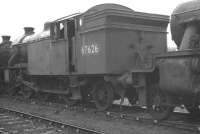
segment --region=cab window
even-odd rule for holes
[[[51,35],[52,39],[56,39],[54,40],[59,39],[64,39],[64,23],[62,22],[55,22],[57,23],[53,23],[51,26]]]
[[[74,19],[72,20],[67,20],[67,34],[68,38],[71,38],[75,36],[75,20]]]

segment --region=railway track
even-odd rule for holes
[[[195,132],[199,133],[200,131],[200,120],[196,120],[194,121],[192,116],[187,113],[188,114],[184,113],[174,112],[172,116],[169,120],[164,120],[160,121],[152,119],[152,118],[147,112],[147,110],[138,107],[132,108],[129,106],[123,106],[124,111],[120,111],[119,106],[115,105],[112,106],[115,107],[111,109],[103,112],[106,116],[106,117],[111,118],[126,120],[128,120],[140,122],[146,124],[151,124],[159,126],[164,126],[187,131],[191,132]],[[100,112],[101,113],[103,111],[96,111],[95,108],[87,107],[87,109],[91,109],[96,112]],[[76,109],[71,108],[72,110],[76,110],[77,108],[76,106]],[[85,111],[84,107],[81,111]],[[199,118],[198,116],[197,118]]]
[[[158,126],[162,126],[171,127],[177,129],[179,129],[191,132],[200,132],[200,122],[196,123],[193,122],[193,123],[186,122],[180,119],[178,120],[168,120],[162,121],[154,120],[151,118],[146,117],[141,115],[141,117],[139,114],[139,116],[131,114],[132,115],[128,114],[123,114],[115,112],[109,111],[107,111],[106,114],[108,117],[113,118],[123,119],[128,120],[136,121],[147,124],[153,124]]]
[[[50,104],[50,106],[56,108],[54,109],[59,109],[56,107],[63,107],[63,109],[72,111],[76,112],[79,111],[93,113],[97,113],[96,116],[102,116],[102,115],[106,117],[106,119],[112,119],[125,120],[137,122],[144,124],[142,125],[147,125],[164,126],[166,127],[178,129],[190,132],[195,132],[199,133],[200,131],[200,122],[195,122],[187,121],[188,117],[189,119],[188,114],[174,113],[174,114],[170,120],[162,121],[153,120],[150,116],[146,116],[149,114],[143,109],[138,108],[134,109],[126,106],[123,107],[123,111],[119,112],[119,106],[115,105],[110,109],[106,111],[102,112],[103,111],[96,111],[92,104],[82,106],[82,105],[67,107],[63,104],[39,102],[40,104],[37,105],[42,105],[46,106]],[[78,132],[83,133],[94,133],[103,134],[104,132],[97,131],[95,130],[91,130],[87,128],[83,128],[72,124],[67,124],[63,122],[60,122],[46,118],[37,116],[31,114],[25,113],[11,109],[1,108],[0,106],[0,114],[2,110],[3,111],[11,112],[12,113],[23,116],[26,118],[35,119],[41,121],[46,122],[46,124],[51,124],[54,126],[58,127],[59,129],[66,128],[70,129],[76,133]],[[28,103],[31,103],[31,101],[28,101]],[[26,99],[24,102],[27,103]],[[23,100],[19,100],[22,101],[24,101]]]
[[[146,109],[135,107],[135,109],[132,108],[128,106],[124,106],[123,111],[119,112],[120,110],[118,105],[118,109],[116,105],[115,105],[113,109],[107,110],[105,113],[107,117],[114,118],[129,120],[136,121],[143,123],[152,124],[159,126],[165,126],[188,131],[195,132],[200,132],[200,119],[197,119],[198,117],[196,119],[189,114],[190,113],[187,113],[173,112],[172,117],[167,120],[163,120],[161,121],[152,119],[152,118],[148,113]]]
[[[191,122],[191,117],[187,114],[174,112],[171,119],[162,121],[154,120],[150,117],[152,116],[147,116],[148,113],[144,109],[136,107],[135,109],[131,108],[127,106],[123,106],[124,111],[119,112],[119,106],[115,105],[114,104],[114,109],[111,109],[103,112],[108,118],[115,118],[119,119],[136,121],[138,122],[157,125],[158,126],[165,126],[188,131],[195,132],[200,132],[200,121]],[[89,110],[89,109],[95,111],[93,112],[97,112],[101,113],[102,111],[96,111],[95,108],[91,107],[93,105],[87,105],[85,110],[85,107],[77,107],[76,105],[76,108],[71,107],[70,109],[72,110],[83,109],[80,111],[86,111],[86,109]],[[130,113],[134,111],[134,113],[132,114]]]
[[[9,108],[4,108],[0,107],[0,134],[67,134],[65,133],[70,134],[78,133],[85,134],[104,134],[104,132],[96,131],[91,129],[85,128],[71,124],[68,124],[63,122],[57,121],[50,119],[38,116],[32,114],[19,111]]]

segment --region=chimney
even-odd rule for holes
[[[9,42],[10,42],[10,36],[5,35],[3,36],[2,37],[2,43]]]
[[[25,35],[30,35],[34,33],[34,28],[32,27],[24,27]]]

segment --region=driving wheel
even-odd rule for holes
[[[99,111],[102,111],[107,109],[111,106],[113,102],[114,94],[113,88],[111,84],[107,82],[103,81],[99,82],[94,85],[93,92],[93,97],[95,105]]]

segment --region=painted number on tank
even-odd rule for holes
[[[91,45],[84,45],[81,47],[81,51],[82,55],[90,55],[99,53],[99,48],[97,44],[93,44]]]

